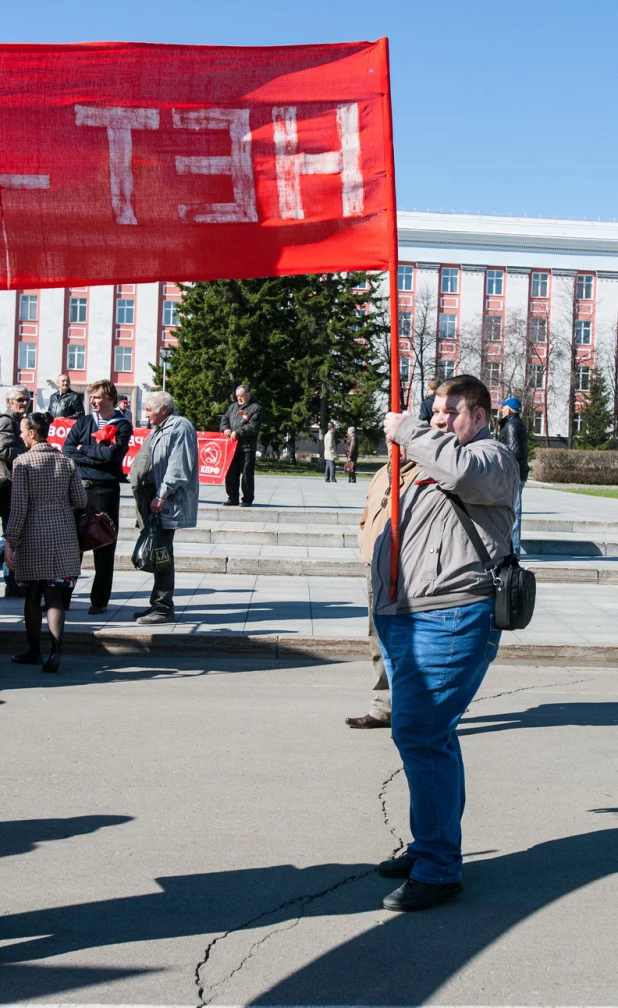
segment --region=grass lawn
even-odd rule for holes
[[[591,488],[569,488],[554,484],[552,488],[564,492],[618,499],[618,487],[614,489],[608,489],[589,487]]]

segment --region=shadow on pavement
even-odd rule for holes
[[[543,728],[563,726],[593,726],[597,727],[618,725],[618,702],[585,702],[575,703],[542,704],[521,712],[512,712],[489,715],[465,717],[461,719],[460,726],[474,723],[477,727],[465,727],[457,729],[459,736],[521,728]]]
[[[32,820],[21,820],[0,822],[0,857],[18,855],[34,851],[41,842],[60,840],[97,831],[102,828],[131,822],[134,817],[125,815],[85,815],[76,817]]]
[[[551,840],[526,850],[465,865],[466,892],[462,900],[419,915],[380,915],[381,925],[333,950],[281,981],[252,1003],[274,1005],[421,1005],[466,963],[515,925],[564,895],[618,870],[618,828]],[[380,896],[393,888],[393,881],[377,877],[368,865],[324,864],[302,869],[287,865],[162,878],[157,880],[162,892],[4,915],[0,920],[0,939],[14,943],[0,948],[0,963],[3,967],[0,1004],[27,997],[33,988],[23,986],[24,966],[20,966],[15,982],[9,978],[12,965],[118,944],[226,932],[250,927],[260,918],[276,915],[277,921],[324,915],[351,914],[378,910]],[[97,982],[85,970],[36,966],[37,997]],[[202,981],[208,990],[207,966],[202,973]]]
[[[261,1005],[423,1005],[435,995],[436,991],[476,956],[523,920],[571,892],[618,871],[618,829],[613,829],[567,837],[540,844],[526,850],[464,865],[465,891],[461,899],[420,914],[393,914],[388,921],[311,962],[264,993],[250,1004]],[[322,905],[322,913],[337,912]]]

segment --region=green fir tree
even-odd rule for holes
[[[612,447],[613,440],[611,429],[613,419],[606,379],[600,369],[595,367],[592,371],[588,396],[580,413],[582,425],[575,439],[575,448],[601,450]]]
[[[375,394],[385,383],[377,349],[384,330],[382,302],[378,290],[381,278],[362,273],[203,282],[181,286],[182,296],[177,330],[178,344],[169,361],[167,386],[177,401],[178,410],[200,429],[218,429],[220,416],[233,398],[236,385],[248,381],[265,413],[260,441],[278,451],[287,439],[294,455],[294,438],[305,433],[322,416],[343,426],[356,425],[374,443],[379,436],[379,410]],[[368,305],[370,312],[360,314],[359,304]],[[155,379],[161,381],[160,368],[155,368]]]

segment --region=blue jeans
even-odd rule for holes
[[[515,505],[515,515],[516,515],[512,533],[512,541],[513,551],[516,555],[520,555],[521,541],[522,502],[522,493],[526,480],[520,480],[519,485],[519,490]]]
[[[416,858],[411,877],[416,880],[435,884],[452,883],[462,879],[461,822],[465,801],[464,768],[456,730],[461,716],[475,695],[498,648],[501,633],[493,628],[494,602],[493,598],[458,607],[391,616],[374,614],[374,621],[384,656],[391,691],[393,739],[401,756],[410,791],[410,823],[413,840],[407,851]]]

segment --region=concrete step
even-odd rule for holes
[[[239,545],[190,543],[179,541],[175,545],[176,571],[229,574],[337,577],[365,577],[367,567],[359,558],[358,549],[306,546]],[[523,557],[523,564],[534,570],[539,581],[558,582],[618,583],[618,558],[587,560],[579,556],[568,555],[549,561],[545,556],[536,554]],[[134,541],[119,540],[116,556],[116,567],[120,570],[132,570],[131,557]],[[93,553],[86,553],[84,557],[83,569],[91,569],[93,565]]]
[[[177,530],[176,542],[224,545],[242,545],[299,546],[342,549],[347,548],[356,549],[358,545],[358,525],[340,525],[284,524],[280,526],[269,523],[215,522],[200,518],[198,528]],[[613,557],[618,556],[618,536],[599,539],[585,539],[576,533],[557,533],[527,533],[522,540],[522,551],[524,555],[565,555],[575,557],[602,556]],[[137,534],[133,519],[122,518],[118,538],[123,541],[134,541]]]
[[[522,521],[522,535],[535,532],[556,533],[583,534],[596,538],[603,538],[607,536],[618,536],[618,521],[611,521],[591,519],[545,518],[524,515]]]
[[[178,530],[174,541],[186,543],[287,546],[300,546],[329,548],[358,548],[358,525],[330,525],[284,524],[280,526],[270,523],[210,522],[200,519],[197,528]],[[137,533],[132,520],[122,518],[118,536],[121,541],[129,540],[134,541]]]
[[[250,508],[233,507],[229,508],[200,502],[198,510],[198,520],[219,523],[239,522],[252,524],[256,523],[281,524],[357,525],[363,512],[364,506],[352,509],[336,510],[328,507],[284,508],[255,505]],[[135,520],[135,509],[125,496],[121,500],[120,513],[121,519]]]

